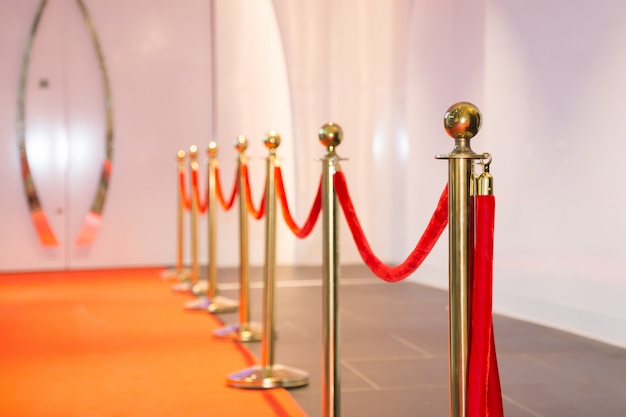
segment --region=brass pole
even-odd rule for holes
[[[473,272],[474,206],[474,160],[481,159],[482,155],[474,153],[470,146],[470,140],[480,130],[481,116],[479,111],[472,103],[460,102],[449,107],[444,117],[444,125],[446,132],[456,141],[452,153],[441,155],[436,155],[436,159],[449,159],[449,178],[448,182],[449,200],[448,208],[449,228],[449,355],[450,417],[465,417],[467,413],[467,377],[469,342],[469,286]]]
[[[183,265],[184,249],[184,218],[185,204],[183,190],[180,189],[179,181],[177,181],[178,196],[177,213],[177,258],[176,269],[178,280],[185,280],[188,276],[189,272],[185,270]],[[184,150],[179,150],[177,154],[178,168],[178,180],[185,171],[184,161],[185,157],[185,153]]]
[[[160,276],[164,279],[175,279],[179,281],[184,281],[189,279],[189,270],[185,268],[183,259],[184,257],[184,214],[185,210],[184,191],[180,188],[179,178],[185,174],[185,165],[184,163],[186,154],[184,150],[179,150],[177,153],[177,176],[176,181],[177,207],[177,227],[176,250],[176,263],[175,268],[164,271]]]
[[[198,215],[199,203],[193,185],[194,171],[197,178],[199,171],[199,165],[197,161],[197,148],[194,144],[190,149],[189,158],[190,156],[190,195],[191,241],[191,264],[190,279],[176,287],[180,291],[187,291],[198,297],[190,301],[184,302],[184,308],[188,310],[201,310],[205,309],[208,303],[208,298],[202,294],[201,287],[206,288],[207,284],[206,278],[200,280],[198,253]]]
[[[190,248],[191,264],[188,277],[189,278],[176,284],[172,287],[173,291],[182,292],[191,292],[194,285],[197,283],[199,275],[198,252],[197,220],[198,212],[198,203],[194,192],[193,191],[193,180],[194,172],[198,172],[199,168],[197,160],[197,146],[192,145],[189,150],[188,156],[189,158],[189,179],[190,191],[189,195],[190,201]]]
[[[230,298],[217,295],[217,258],[216,253],[217,245],[216,241],[217,229],[217,224],[216,171],[218,162],[217,159],[217,144],[212,141],[207,149],[209,156],[209,177],[208,184],[209,188],[208,203],[209,205],[208,210],[209,216],[208,227],[209,251],[208,268],[209,276],[207,292],[208,293],[206,309],[211,313],[216,314],[236,312],[238,308],[238,302]]]
[[[234,387],[252,389],[267,389],[281,387],[297,387],[307,385],[309,377],[307,372],[297,369],[274,363],[274,341],[275,333],[274,328],[275,320],[274,303],[275,281],[276,229],[276,200],[274,175],[277,162],[276,149],[280,143],[280,136],[274,131],[270,131],[265,135],[264,140],[265,145],[270,151],[266,164],[267,168],[265,198],[265,230],[266,234],[265,245],[265,251],[263,309],[263,331],[261,345],[261,363],[232,374],[227,377],[227,384]]]
[[[322,267],[323,277],[323,344],[322,411],[324,417],[340,417],[340,366],[339,343],[340,326],[339,321],[339,281],[340,277],[339,258],[338,204],[334,186],[334,175],[339,169],[339,158],[335,151],[336,146],[340,144],[343,136],[342,129],[337,124],[327,123],[318,132],[319,140],[327,148],[327,154],[322,160],[323,171],[322,176],[323,247],[323,263]]]
[[[191,263],[190,280],[193,285],[198,281],[199,277],[198,246],[198,229],[197,225],[198,221],[198,202],[195,194],[193,191],[193,185],[190,188],[191,215],[190,216],[191,238]],[[199,172],[199,166],[197,160],[197,147],[193,145],[189,149],[190,173],[190,184],[192,184],[194,172]]]
[[[198,279],[193,286],[191,291],[198,299],[186,303],[185,308],[192,310],[203,310],[208,306],[211,295],[207,294],[209,290],[211,277],[215,281],[215,263],[211,261],[214,257],[215,244],[214,246],[215,234],[215,229],[214,225],[216,221],[214,204],[211,204],[211,199],[216,199],[212,195],[211,183],[213,180],[212,166],[217,162],[212,156],[216,151],[215,147],[211,147],[214,142],[211,142],[207,148],[208,159],[207,166],[207,200],[208,219],[208,234],[207,238],[208,258],[207,274],[204,278]]]
[[[209,159],[208,166],[208,256],[208,283],[207,294],[210,299],[214,299],[217,295],[217,260],[216,251],[217,247],[216,243],[217,231],[217,209],[216,186],[216,172],[218,164],[217,155],[217,142],[211,141],[207,149]]]
[[[208,166],[208,202],[208,235],[207,239],[208,253],[207,278],[197,281],[193,287],[191,292],[198,297],[184,304],[185,309],[192,310],[207,310],[211,313],[226,313],[236,311],[238,306],[236,301],[229,298],[223,297],[217,295],[217,277],[216,243],[217,211],[215,173],[217,166],[217,147],[216,143],[212,141],[207,148],[207,153],[209,157]]]
[[[239,273],[240,293],[240,299],[239,322],[241,326],[241,331],[248,331],[249,318],[250,314],[249,301],[249,242],[248,219],[248,213],[246,201],[246,186],[245,179],[243,175],[243,166],[247,164],[247,157],[245,153],[248,145],[247,137],[240,135],[235,140],[234,145],[239,154],[238,162],[239,224],[240,256],[240,269]],[[257,340],[261,335],[257,335]]]
[[[275,179],[274,174],[277,160],[276,149],[280,144],[280,137],[276,134],[265,135],[264,142],[270,151],[266,161],[266,200],[265,204],[267,220],[265,224],[266,242],[264,265],[264,284],[263,299],[265,308],[263,310],[263,342],[261,346],[261,365],[267,376],[271,373],[272,366],[274,365],[275,307],[275,269],[276,247],[276,210]]]
[[[239,152],[237,173],[239,210],[239,226],[240,258],[239,281],[240,286],[239,305],[239,323],[226,326],[214,332],[214,336],[221,338],[227,338],[245,342],[259,341],[261,338],[260,326],[250,323],[249,319],[250,315],[249,298],[249,246],[248,213],[246,204],[245,183],[242,168],[247,162],[247,158],[245,151],[248,145],[247,137],[241,135],[236,138],[234,143],[235,149]]]

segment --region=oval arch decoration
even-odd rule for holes
[[[25,107],[26,87],[33,42],[36,36],[40,21],[45,10],[48,0],[41,0],[32,23],[23,56],[18,87],[16,129],[22,181],[32,221],[40,242],[43,246],[54,247],[59,245],[58,241],[40,201],[31,172],[26,146],[26,116]],[[111,94],[109,79],[100,43],[90,16],[83,0],[76,0],[89,32],[96,53],[101,76],[104,93],[105,125],[105,154],[94,198],[74,244],[81,246],[92,245],[100,225],[112,168],[113,144],[113,118]]]

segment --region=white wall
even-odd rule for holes
[[[610,1],[577,1],[573,3],[564,0],[549,2],[489,2],[485,38],[485,144],[496,157],[498,199],[496,308],[503,311],[626,345],[626,309],[622,300],[626,294],[626,248],[624,244],[626,196],[623,180],[620,176],[620,157],[626,148],[617,128],[626,107],[623,97],[625,90],[626,46],[622,40],[626,34],[626,3]]]
[[[301,222],[308,212],[320,175],[319,157],[325,154],[317,139],[317,129],[328,120],[340,123],[346,136],[338,149],[360,219],[377,255],[391,262],[401,262],[420,236],[446,180],[447,165],[433,156],[451,150],[453,142],[442,129],[442,116],[450,104],[462,100],[472,101],[483,111],[483,130],[472,143],[475,151],[493,153],[497,207],[494,303],[496,310],[626,346],[626,310],[619,301],[626,293],[624,233],[626,198],[617,169],[624,146],[617,137],[624,93],[626,6],[614,1],[524,1],[340,0],[280,1],[215,0],[215,50],[211,52],[210,1],[86,1],[102,42],[112,82],[116,129],[114,170],[102,228],[94,246],[87,251],[74,248],[73,239],[92,196],[94,169],[99,163],[101,138],[79,153],[77,126],[101,130],[96,64],[75,4],[72,0],[49,0],[50,15],[41,23],[49,33],[34,52],[27,109],[30,124],[47,127],[45,143],[54,145],[36,165],[36,179],[49,216],[66,243],[58,250],[43,250],[37,243],[22,194],[14,135],[15,99],[21,55],[37,0],[0,2],[0,52],[2,56],[0,115],[2,193],[0,270],[16,270],[172,264],[174,260],[175,214],[175,151],[194,143],[204,147],[211,138],[217,140],[225,189],[230,189],[236,156],[231,144],[238,134],[247,134],[254,195],[258,202],[264,177],[262,134],[276,128],[284,140],[279,150],[296,219]],[[309,239],[295,240],[280,222],[278,261],[283,264],[320,264],[321,229],[318,225]],[[218,249],[220,266],[238,265],[237,215],[219,212]],[[446,287],[446,242],[444,238],[412,280]],[[341,226],[341,263],[361,263],[346,225]],[[251,220],[251,263],[262,264],[263,226]],[[65,145],[73,162],[89,158],[84,174],[74,174],[84,165],[55,166],[54,152]],[[93,79],[76,80],[74,65],[82,65]],[[51,79],[47,92],[36,89],[39,77]],[[78,113],[80,106],[92,106],[93,111]],[[216,57],[213,79],[211,55]]]
[[[231,190],[236,166],[237,154],[233,146],[235,138],[242,133],[248,138],[248,164],[254,205],[258,206],[264,190],[267,151],[262,140],[265,133],[273,129],[281,135],[281,143],[276,153],[281,157],[287,186],[293,191],[293,182],[291,174],[295,171],[293,154],[292,115],[290,111],[285,62],[275,16],[269,2],[215,1],[217,43],[216,47],[217,95],[216,132],[224,190]],[[238,205],[228,212],[218,211],[218,258],[221,265],[238,265],[240,249],[238,219]],[[249,219],[249,256],[251,264],[262,265],[264,257],[264,220]],[[277,261],[283,263],[293,263],[295,237],[284,226],[277,230],[277,243],[280,249],[277,253]],[[283,219],[277,211],[278,220]]]

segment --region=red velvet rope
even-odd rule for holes
[[[493,330],[492,313],[493,253],[495,210],[495,196],[476,196],[476,232],[474,256],[474,275],[471,287],[470,346],[468,361],[468,417],[503,417],[503,409],[501,391]]]
[[[225,201],[222,190],[221,186],[220,173],[219,167],[216,167],[215,174],[216,191],[217,197],[223,209],[226,211],[230,210],[233,206],[237,194],[238,186],[238,178],[235,174],[235,179],[231,195],[228,201]]]
[[[186,183],[185,174],[182,170],[180,171],[179,172],[179,193],[181,200],[182,205],[184,210],[189,210],[191,206],[191,203],[186,191]]]
[[[264,216],[265,210],[265,191],[263,192],[258,211],[254,206],[252,200],[251,189],[249,179],[248,169],[247,164],[241,164],[241,174],[244,179],[245,190],[246,204],[248,212],[252,215],[254,219],[259,220]]]
[[[337,196],[359,252],[363,260],[376,276],[388,282],[397,282],[407,277],[418,268],[432,249],[448,223],[448,189],[447,184],[442,193],[435,211],[421,238],[404,262],[394,267],[384,264],[373,252],[367,240],[359,222],[349,194],[346,181],[343,172],[339,171],[334,174],[334,184]]]
[[[276,194],[281,204],[283,216],[286,223],[295,236],[299,238],[306,238],[311,232],[316,223],[320,213],[321,207],[321,177],[315,199],[308,216],[302,227],[298,227],[293,218],[290,212],[284,186],[281,167],[277,166],[275,170]]]
[[[205,198],[204,203],[200,197],[199,189],[199,185],[198,170],[192,170],[192,189],[193,195],[197,204],[198,212],[202,214],[206,212],[208,204],[208,198]]]

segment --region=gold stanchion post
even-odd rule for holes
[[[216,244],[217,214],[216,181],[216,172],[218,164],[217,157],[217,145],[213,140],[206,149],[209,157],[208,166],[208,233],[208,275],[206,279],[197,282],[193,289],[194,294],[199,295],[196,299],[186,303],[185,308],[191,310],[208,310],[208,312],[216,314],[233,312],[237,311],[238,305],[237,301],[229,298],[217,295],[217,259],[216,254],[217,242]]]
[[[190,270],[184,267],[184,242],[184,214],[185,210],[184,191],[180,188],[179,177],[185,173],[185,151],[180,149],[177,153],[177,175],[176,186],[178,198],[177,199],[177,228],[176,251],[176,264],[175,268],[164,271],[162,275],[162,279],[175,279],[179,281],[184,281],[189,280]]]
[[[178,283],[173,286],[173,291],[184,292],[190,292],[195,284],[198,282],[199,276],[198,245],[198,202],[193,191],[193,178],[194,172],[198,173],[199,167],[197,160],[197,146],[192,145],[189,150],[189,170],[190,174],[189,178],[190,188],[190,227],[191,245],[190,249],[191,257],[191,267],[189,277],[189,279]]]
[[[251,342],[261,340],[261,327],[259,324],[250,322],[249,286],[249,247],[248,214],[246,203],[245,186],[245,180],[242,174],[242,166],[247,163],[247,157],[245,153],[248,145],[247,137],[240,135],[235,140],[234,144],[235,148],[239,153],[238,164],[239,222],[240,258],[239,281],[240,286],[239,309],[239,322],[236,324],[228,325],[214,332],[214,337],[221,338],[232,339],[243,342]]]
[[[340,366],[339,343],[340,326],[338,313],[339,309],[339,282],[340,276],[339,253],[338,203],[334,187],[334,174],[340,169],[339,164],[340,159],[335,150],[343,138],[343,133],[341,127],[333,123],[327,123],[318,131],[319,141],[327,148],[327,154],[322,160],[323,171],[322,176],[323,252],[323,322],[323,347],[322,406],[323,417],[340,417]]]
[[[207,292],[209,287],[209,279],[212,266],[209,255],[208,268],[208,272],[207,276],[199,278],[193,286],[191,290],[192,294],[197,297],[197,301],[192,301],[186,304],[184,308],[191,309],[204,309],[208,304]],[[210,204],[211,196],[210,190],[211,172],[211,143],[207,149],[209,156],[207,174],[209,192],[207,196],[208,200],[207,204]],[[210,232],[212,230],[210,220],[209,221],[209,228],[208,249],[210,254],[213,246],[211,245]],[[201,189],[197,191],[201,196]],[[210,208],[208,208],[209,212],[209,220],[210,218]]]
[[[227,384],[232,387],[251,389],[267,389],[281,387],[297,387],[307,385],[309,377],[307,372],[282,365],[274,363],[274,340],[275,336],[274,327],[275,258],[276,250],[276,205],[275,182],[274,174],[277,163],[276,149],[280,143],[280,136],[275,131],[270,131],[265,135],[264,140],[265,145],[269,150],[266,167],[265,214],[265,231],[266,235],[265,244],[265,251],[263,309],[263,331],[261,345],[261,364],[257,365],[232,374],[227,376]]]
[[[207,149],[209,158],[208,181],[208,197],[209,201],[208,214],[209,218],[208,225],[208,284],[208,296],[209,302],[207,308],[208,312],[217,314],[235,312],[238,308],[238,302],[230,298],[217,295],[217,212],[218,208],[217,201],[217,187],[216,183],[217,177],[216,171],[218,166],[217,153],[217,144],[212,140]]]
[[[444,129],[455,140],[454,149],[449,154],[437,155],[436,159],[447,159],[449,163],[449,177],[448,181],[449,201],[448,211],[449,225],[449,355],[450,417],[465,417],[467,413],[467,378],[469,339],[469,293],[468,286],[471,281],[473,269],[474,210],[475,202],[474,198],[475,186],[474,161],[484,158],[484,154],[477,154],[470,148],[470,140],[478,133],[481,123],[481,115],[477,107],[467,102],[459,102],[449,107],[444,117]]]

